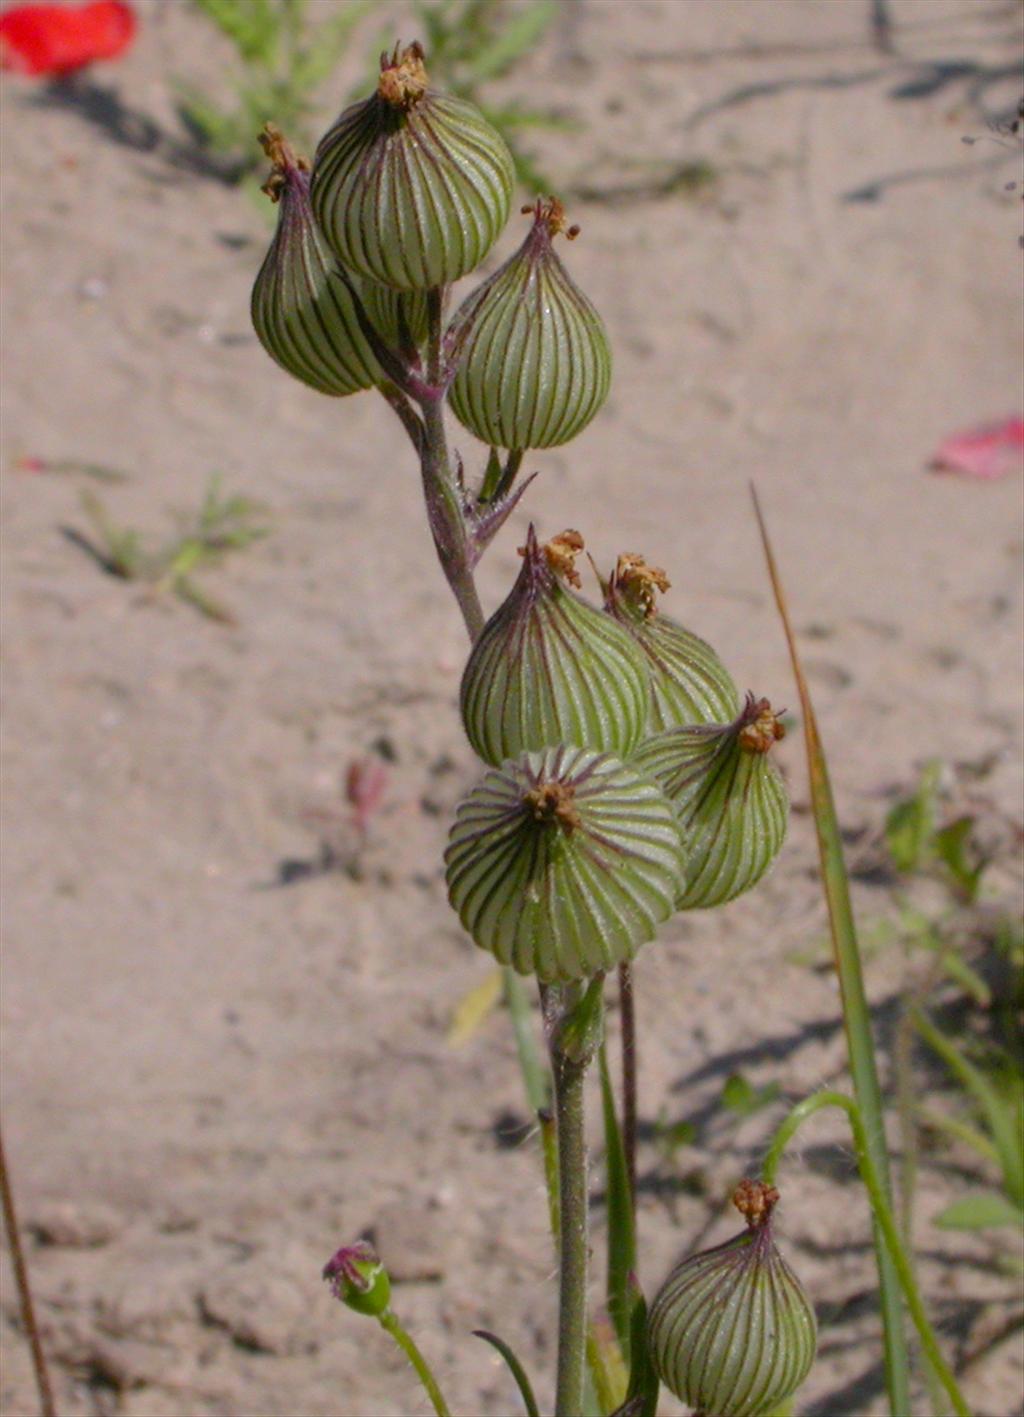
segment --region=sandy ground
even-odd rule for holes
[[[432,1356],[458,1413],[512,1413],[511,1384],[469,1329],[494,1327],[550,1374],[555,1293],[535,1146],[507,1136],[526,1117],[508,1027],[500,1014],[460,1050],[445,1041],[454,1002],[489,972],[446,907],[439,860],[454,802],[477,773],[454,710],[464,633],[432,556],[403,433],[371,394],[333,404],[291,382],[268,362],[250,332],[246,307],[266,228],[240,193],[176,165],[171,73],[215,80],[226,57],[180,0],[143,0],[137,49],[90,81],[109,101],[65,104],[24,79],[3,82],[4,1123],[62,1414],[408,1414],[427,1404],[382,1334],[331,1303],[317,1272],[335,1245],[371,1227],[396,1274],[396,1306]],[[539,139],[545,162],[566,184],[641,188],[677,164],[706,159],[719,177],[704,193],[575,203],[571,269],[605,315],[618,361],[608,407],[578,442],[528,461],[542,472],[526,503],[545,531],[579,525],[602,565],[631,548],[670,568],[670,610],[712,639],[744,687],[795,701],[745,488],[756,477],[778,545],[849,830],[870,832],[926,759],[988,764],[983,793],[992,812],[1020,812],[1020,477],[987,483],[927,473],[929,453],[946,433],[1019,410],[1021,324],[1019,146],[960,142],[1012,107],[1019,93],[1020,6],[974,0],[894,0],[896,53],[873,49],[861,0],[565,0],[555,29],[506,89],[575,114],[582,129]],[[843,1072],[832,978],[793,959],[823,938],[799,736],[780,753],[797,805],[788,846],[767,884],[720,913],[674,919],[638,965],[643,1119],[703,1118],[699,1140],[666,1162],[651,1143],[642,1150],[642,1279],[652,1286],[699,1235],[728,1235],[723,1197],[758,1154],[775,1112],[732,1126],[714,1103],[735,1068],[794,1097]],[[822,1354],[798,1405],[817,1417],[884,1411],[866,1214],[841,1128],[822,1119],[785,1177],[782,1235],[824,1318]],[[104,575],[60,530],[85,526],[78,496],[92,485],[116,516],[159,537],[173,508],[194,506],[213,471],[271,508],[274,534],[206,578],[239,617],[234,628]],[[918,1210],[923,1283],[961,1356],[1005,1322],[1014,1298],[984,1239],[937,1234],[927,1218],[967,1184],[954,1168],[926,1168]],[[319,861],[324,830],[348,850],[339,782],[347,764],[384,740],[395,760],[357,875],[282,867]],[[1014,1340],[966,1372],[967,1394],[984,1417],[1020,1411],[1022,1358]],[[4,1267],[2,1412],[19,1417],[36,1409],[7,1263]],[[490,608],[509,586],[528,512],[523,509],[484,563],[480,586]],[[117,486],[16,467],[22,456],[112,463],[130,475]],[[867,970],[883,1035],[906,967],[891,950]],[[869,919],[882,897],[864,884],[857,903]],[[166,133],[149,151],[141,113]],[[396,6],[395,34],[416,32]]]

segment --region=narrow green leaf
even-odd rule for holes
[[[1012,1227],[1019,1230],[1024,1224],[1024,1211],[1013,1205],[1003,1196],[994,1192],[970,1194],[955,1201],[934,1217],[933,1223],[941,1228],[965,1230]]]
[[[923,1011],[915,1008],[912,1012],[913,1022],[922,1038],[939,1056],[962,1085],[972,1096],[984,1117],[1003,1172],[1003,1182],[1007,1195],[1014,1204],[1024,1209],[1024,1148],[1022,1148],[1018,1109],[1013,1103],[1006,1103],[982,1072],[966,1059],[956,1045],[939,1030]]]
[[[634,1275],[630,1275],[629,1281],[630,1313],[630,1346],[631,1360],[629,1385],[627,1395],[627,1405],[631,1402],[635,1404],[635,1417],[656,1417],[659,1393],[659,1380],[653,1365],[647,1340],[647,1307],[643,1293]]]
[[[938,761],[931,761],[924,770],[917,789],[911,797],[896,803],[887,816],[884,830],[886,843],[896,869],[903,873],[911,873],[921,868],[930,852],[935,826],[935,814],[940,767]]]
[[[522,1364],[510,1346],[498,1336],[487,1330],[473,1330],[473,1335],[485,1341],[495,1348],[504,1359],[516,1383],[525,1406],[527,1417],[539,1417],[539,1411],[529,1378]]]
[[[972,835],[976,819],[968,815],[957,819],[936,833],[933,839],[934,850],[947,868],[960,892],[969,904],[976,901],[987,862],[979,859],[971,860]]]
[[[812,807],[817,834],[823,884],[829,912],[835,966],[840,985],[850,1070],[857,1102],[866,1129],[870,1152],[885,1196],[891,1205],[891,1187],[880,1086],[840,831],[827,766],[811,698],[802,667],[780,577],[755,489],[751,486],[752,495],[774,597],[787,641],[801,705]],[[884,1332],[884,1355],[887,1393],[892,1413],[910,1413],[909,1361],[904,1326],[904,1316],[897,1272],[877,1219],[873,1223]]]
[[[615,1328],[625,1360],[630,1360],[630,1276],[636,1266],[636,1250],[634,1220],[625,1152],[610,1076],[606,1048],[603,1044],[599,1051],[599,1062],[604,1128],[607,1207],[607,1308]]]
[[[512,969],[505,967],[500,970],[504,985],[504,998],[512,1022],[521,1074],[530,1109],[535,1114],[549,1108],[551,1099],[550,1071],[541,1058],[536,1039],[533,1015],[528,995],[521,979]],[[557,1197],[557,1183],[554,1191]]]
[[[604,1415],[617,1409],[625,1396],[628,1380],[628,1372],[616,1332],[607,1313],[601,1310],[588,1321],[586,1346],[587,1356],[587,1372],[591,1382],[598,1411]]]
[[[742,1073],[733,1073],[726,1081],[722,1088],[721,1101],[724,1106],[744,1117],[751,1115],[776,1099],[780,1091],[779,1083],[773,1081],[761,1087],[755,1087]]]

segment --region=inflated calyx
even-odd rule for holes
[[[633,635],[647,661],[651,679],[651,710],[649,729],[653,734],[675,726],[728,722],[739,710],[739,694],[730,676],[710,644],[661,612],[657,605],[657,593],[666,591],[670,584],[664,570],[648,565],[642,555],[623,553],[608,581],[602,584],[606,610]]]
[[[477,267],[507,222],[514,182],[514,165],[504,140],[473,104],[429,87],[421,45],[415,43],[382,59],[378,88],[370,98],[346,108],[322,140],[315,156],[312,184],[313,207],[330,247],[347,268],[365,277],[402,290],[422,290],[444,286]]]
[[[565,743],[629,757],[646,728],[649,700],[648,676],[644,660],[632,637],[609,617],[574,594],[565,583],[580,584],[573,560],[584,545],[578,532],[568,530],[545,545],[538,544],[532,525],[522,551],[523,565],[512,592],[487,623],[472,650],[463,675],[460,698],[463,723],[474,750],[486,762],[496,765],[523,752]]]
[[[655,777],[674,806],[684,841],[686,881],[678,902],[679,909],[717,906],[751,888],[764,874],[781,848],[787,826],[788,800],[784,784],[769,755],[776,741],[785,735],[783,727],[767,700],[748,695],[741,713],[730,724],[678,727],[656,734],[641,745],[632,759],[637,766]]]
[[[560,746],[522,755],[489,772],[459,806],[445,858],[450,902],[476,944],[522,974],[535,974],[543,982],[583,979],[630,958],[672,912],[681,874],[680,837],[671,807],[655,784],[613,756],[577,747]]]
[[[464,302],[452,321],[452,335],[460,351],[458,368],[451,390],[451,406],[458,419],[485,444],[505,449],[543,448],[563,443],[577,435],[595,415],[607,396],[611,374],[611,353],[604,324],[590,300],[576,286],[553,247],[554,237],[563,231],[571,239],[579,228],[566,228],[562,204],[553,199],[536,203],[532,228],[517,253]]]
[[[260,139],[274,167],[264,189],[279,206],[276,233],[256,279],[251,298],[252,321],[259,340],[270,356],[293,376],[323,393],[341,397],[373,386],[382,373],[360,329],[353,301],[316,223],[310,204],[308,163],[296,157],[273,124],[267,125]]]
[[[654,1365],[662,1382],[684,1403],[711,1417],[764,1417],[786,1401],[805,1379],[816,1355],[817,1329],[813,1307],[796,1275],[779,1253],[772,1236],[772,1213],[779,1193],[762,1183],[746,1181],[732,1198],[747,1220],[747,1230],[726,1243],[685,1259],[669,1276],[654,1300],[648,1318],[648,1340]]]

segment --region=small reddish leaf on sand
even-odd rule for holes
[[[1012,417],[999,423],[968,430],[949,436],[939,445],[928,466],[935,471],[952,472],[987,480],[999,479],[1024,463],[1024,418]]]
[[[360,836],[365,838],[371,818],[382,802],[388,780],[387,768],[376,755],[367,755],[362,758],[352,760],[347,768],[345,782],[345,797],[352,810],[352,821]]]
[[[52,76],[70,73],[94,61],[115,58],[129,46],[135,34],[137,22],[133,9],[125,0],[94,0],[84,5],[34,4],[17,5],[0,14],[0,67],[32,76]]]

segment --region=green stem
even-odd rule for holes
[[[637,1134],[637,1072],[635,1007],[632,965],[628,960],[619,965],[618,973],[619,979],[622,1080],[622,1135],[634,1229],[636,1222],[636,1156]]]
[[[407,1357],[415,1370],[423,1386],[438,1417],[450,1417],[450,1412],[434,1376],[426,1360],[416,1344],[391,1310],[387,1309],[379,1318],[380,1324],[391,1336]]]
[[[834,1091],[823,1091],[813,1095],[794,1107],[778,1129],[764,1161],[762,1175],[766,1184],[774,1184],[777,1169],[786,1146],[803,1122],[822,1108],[837,1107],[846,1113],[852,1130],[861,1177],[868,1192],[875,1221],[881,1231],[924,1351],[935,1373],[945,1390],[958,1417],[970,1417],[970,1412],[952,1372],[942,1354],[925,1310],[911,1264],[899,1234],[881,1177],[871,1152],[868,1133],[858,1106],[851,1098]]]

